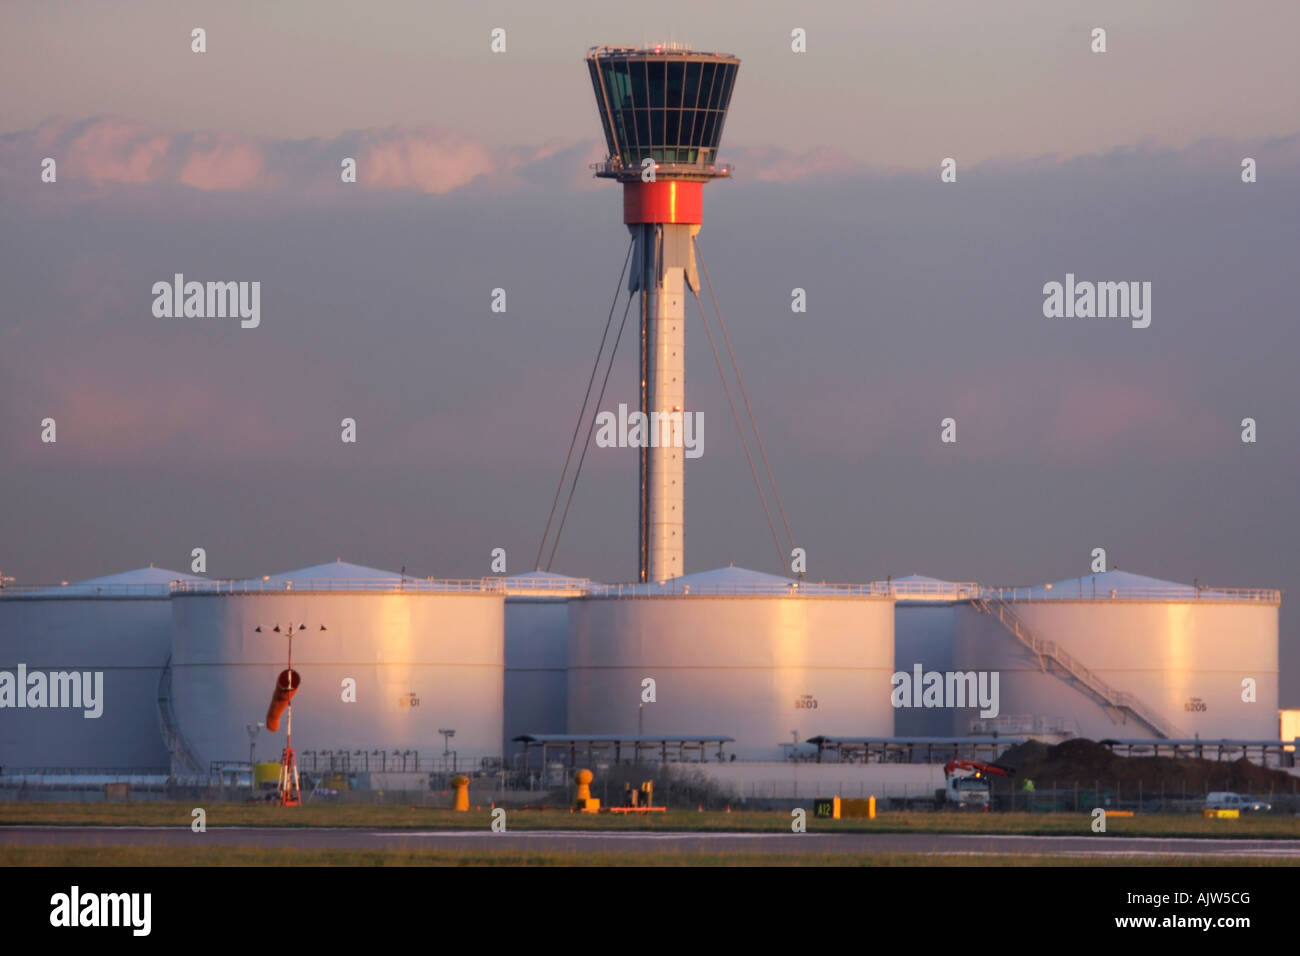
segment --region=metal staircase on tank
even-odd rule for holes
[[[985,593],[972,600],[972,604],[980,611],[996,618],[1005,630],[1036,656],[1044,673],[1053,672],[1048,665],[1054,665],[1056,675],[1074,681],[1108,707],[1131,715],[1164,739],[1182,739],[1184,735],[1179,728],[1166,720],[1132,694],[1116,690],[1053,641],[1037,637],[1003,599]]]
[[[160,676],[157,694],[159,725],[166,746],[172,759],[172,773],[199,775],[204,773],[188,742],[180,731],[172,706],[171,686],[172,668],[171,663],[172,659],[169,653]]]

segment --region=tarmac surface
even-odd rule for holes
[[[31,845],[208,847],[215,846],[371,850],[543,850],[594,853],[720,852],[780,855],[794,853],[870,855],[882,853],[1115,857],[1131,856],[1247,858],[1278,858],[1300,862],[1300,840],[1136,837],[956,834],[641,832],[518,830],[497,833],[489,830],[397,830],[377,828],[211,827],[199,834],[186,827],[98,826],[0,826],[0,846]]]

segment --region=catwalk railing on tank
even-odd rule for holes
[[[180,729],[174,713],[172,693],[172,656],[169,652],[160,675],[157,690],[157,707],[160,731],[173,763],[173,767],[183,773],[196,774],[200,772],[200,766],[191,746]]]
[[[0,599],[11,598],[37,599],[44,598],[51,599],[110,597],[167,598],[176,581],[170,584],[139,584],[87,585],[71,584],[65,582],[57,585],[39,586],[12,586],[0,588]]]
[[[963,601],[984,599],[1013,603],[1095,600],[1185,602],[1195,600],[1280,604],[1282,591],[1277,589],[1171,586],[1138,586],[1114,588],[1076,587],[986,587],[974,582],[876,582],[861,584],[795,581],[736,584],[688,584],[671,580],[661,583],[600,584],[582,578],[554,581],[496,577],[469,579],[394,577],[365,578],[237,579],[194,582],[177,580],[167,584],[12,586],[0,589],[0,598],[166,597],[172,594],[237,594],[293,591],[414,592],[539,594],[561,592],[602,597],[701,596],[753,595],[864,596]]]
[[[589,587],[587,596],[607,598],[648,598],[668,596],[683,597],[737,597],[760,596],[815,597],[863,597],[890,598],[895,594],[889,585],[879,582],[867,584],[836,584],[793,581],[788,582],[716,584],[683,583],[673,580],[660,583],[594,584]]]
[[[1032,734],[1066,736],[1078,736],[1077,720],[1074,727],[1068,727],[1064,717],[1050,717],[1028,714],[1002,715],[995,718],[975,718],[970,721],[969,732],[973,734],[1024,735]]]
[[[886,582],[894,596],[901,599],[924,599],[963,601],[975,599],[980,595],[982,587],[976,582],[913,581]]]
[[[493,593],[505,591],[511,587],[505,580],[492,578],[470,579],[400,578],[378,578],[243,579],[195,582],[178,581],[171,584],[172,594],[233,594],[278,593],[288,591],[390,592]]]
[[[1161,602],[1214,601],[1255,602],[1267,604],[1280,604],[1282,592],[1276,589],[1242,588],[1173,585],[1163,586],[1132,586],[1112,588],[1100,588],[1081,581],[1077,587],[1028,586],[1024,587],[986,587],[980,589],[980,596],[986,599],[1015,603],[1053,601],[1100,601],[1104,600]]]
[[[980,596],[981,586],[973,582],[874,582],[865,584],[814,582],[790,580],[767,583],[716,584],[691,584],[671,580],[661,583],[598,584],[587,579],[536,580],[502,577],[467,579],[394,577],[369,578],[235,579],[193,582],[177,580],[167,585],[111,585],[95,587],[93,591],[74,586],[6,588],[0,596],[143,596],[164,597],[170,594],[222,594],[279,593],[287,591],[501,593],[520,594],[562,593],[606,597],[769,595],[925,598],[967,600]]]

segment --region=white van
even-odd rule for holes
[[[1269,803],[1253,799],[1252,797],[1232,792],[1212,792],[1207,795],[1205,809],[1236,809],[1244,813],[1255,812],[1266,812],[1272,809]]]

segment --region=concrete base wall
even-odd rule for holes
[[[943,765],[913,764],[833,764],[736,762],[723,764],[713,763],[674,765],[674,769],[698,770],[740,798],[765,799],[839,796],[849,798],[875,796],[879,798],[933,798],[934,791],[944,786]]]

